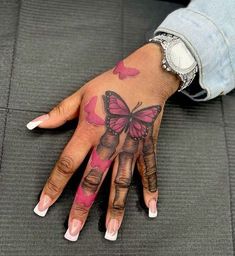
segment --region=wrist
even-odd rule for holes
[[[159,98],[162,98],[163,101],[165,101],[172,95],[176,92],[179,87],[180,83],[180,78],[176,75],[163,69],[161,65],[162,61],[162,55],[161,46],[153,43],[147,43],[137,50],[132,54],[126,58],[127,63],[129,63],[132,67],[134,62],[136,68],[141,69],[142,79],[141,85],[144,86],[145,90],[150,91],[152,96]]]
[[[145,57],[148,61],[148,63],[146,63],[146,67],[149,71],[149,74],[153,82],[152,83],[153,90],[156,90],[156,93],[161,94],[162,97],[166,100],[171,96],[179,89],[180,83],[180,79],[176,74],[167,71],[162,68],[162,60],[163,56],[161,48],[161,46],[153,43],[147,43],[147,44],[143,46],[144,50],[149,57]]]

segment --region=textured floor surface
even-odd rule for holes
[[[24,125],[39,114],[47,112],[61,100],[97,74],[113,66],[116,61],[127,55],[144,42],[146,32],[157,26],[167,14],[182,6],[173,2],[146,0],[52,0],[48,1],[38,0],[23,1],[9,0],[0,0],[0,192],[0,255],[134,255],[191,256],[234,255],[233,244],[234,238],[233,229],[235,222],[235,91],[205,103],[194,103],[182,95],[175,95],[167,104],[160,133],[158,148],[159,153],[158,160],[160,201],[158,219],[149,220],[139,201],[140,193],[137,176],[134,180],[128,198],[125,218],[116,242],[112,243],[104,239],[103,220],[108,193],[105,188],[109,185],[108,180],[102,188],[89,216],[87,223],[77,242],[72,244],[63,239],[66,221],[76,188],[76,176],[69,184],[55,206],[51,207],[46,218],[42,219],[32,213],[42,187],[59,154],[72,134],[75,127],[73,123],[52,131],[37,129],[29,132]]]

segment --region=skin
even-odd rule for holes
[[[49,112],[49,118],[42,122],[39,126],[41,128],[55,128],[60,126],[69,120],[79,117],[79,121],[76,130],[59,157],[42,191],[38,207],[41,211],[49,207],[56,202],[70,178],[77,169],[91,149],[94,149],[80,183],[73,203],[70,212],[68,225],[72,231],[73,220],[79,220],[81,224],[81,230],[85,223],[91,207],[106,175],[108,171],[112,171],[112,177],[108,211],[106,217],[106,227],[108,228],[109,221],[114,218],[118,223],[117,228],[120,228],[124,215],[126,198],[128,193],[134,167],[136,163],[142,179],[144,198],[147,208],[151,199],[157,201],[158,197],[156,166],[156,151],[157,139],[165,103],[170,96],[176,92],[179,86],[179,79],[174,75],[169,72],[164,71],[161,67],[162,54],[159,46],[155,44],[149,43],[140,48],[123,60],[125,67],[134,68],[140,72],[134,76],[130,76],[126,79],[120,79],[118,75],[113,73],[114,68],[110,69],[89,82],[63,101]],[[92,107],[93,113],[99,117],[98,120],[105,120],[107,116],[105,109],[105,103],[102,97],[108,91],[112,91],[118,94],[125,102],[132,111],[138,102],[143,102],[139,109],[157,105],[161,107],[161,111],[149,128],[145,137],[138,140],[133,139],[126,130],[117,135],[108,130],[106,125],[97,125],[91,121],[87,121],[88,114],[84,109],[91,100],[95,101]],[[109,169],[111,162],[114,162],[113,169]],[[48,198],[45,204],[45,196]]]

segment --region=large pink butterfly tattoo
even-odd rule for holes
[[[139,101],[136,106],[131,111],[127,105],[121,97],[116,93],[112,91],[106,91],[103,97],[105,107],[106,115],[105,123],[107,128],[114,134],[117,135],[125,131],[129,136],[135,140],[140,140],[147,136],[148,130],[155,120],[161,110],[161,106],[157,105],[144,108],[137,110],[143,104]]]

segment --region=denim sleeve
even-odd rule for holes
[[[184,41],[196,59],[199,67],[199,77],[200,91],[195,94],[190,93],[190,90],[186,89],[182,91],[184,93],[192,99],[196,101],[204,101],[226,94],[235,88],[235,0],[228,0],[224,1],[220,0],[192,0],[188,6],[188,7],[179,9],[173,12],[169,15],[166,18],[154,32],[155,34],[159,32],[165,32],[177,35]]]

